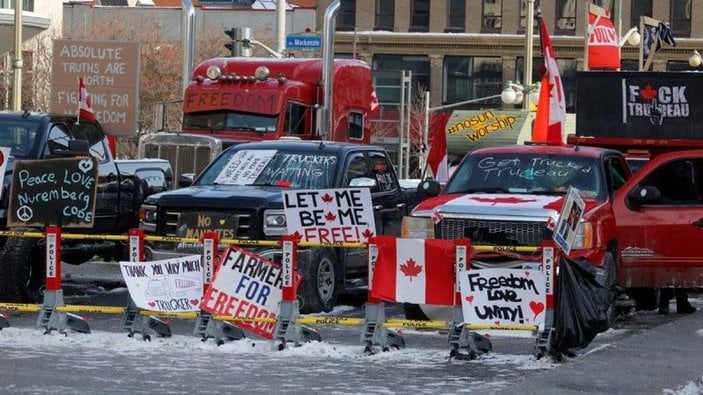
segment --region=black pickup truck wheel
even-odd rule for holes
[[[35,238],[8,238],[0,256],[0,300],[7,302],[21,302],[36,303],[41,302],[45,283],[45,265],[44,240]]]
[[[301,262],[300,267],[303,278],[298,291],[298,295],[302,298],[300,310],[303,313],[329,312],[333,309],[343,286],[343,276],[342,269],[339,264],[336,255],[332,249],[315,249],[309,262]]]

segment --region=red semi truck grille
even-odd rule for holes
[[[498,221],[465,219],[445,218],[439,223],[439,238],[446,239],[469,238],[475,245],[520,246],[539,246],[547,236],[546,222],[536,221]]]

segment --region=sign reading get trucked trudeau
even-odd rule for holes
[[[83,157],[40,160],[17,161],[14,169],[9,207],[8,226],[36,226],[55,225],[63,227],[89,227],[93,226],[97,176],[98,170],[94,158]]]

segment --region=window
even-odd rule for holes
[[[556,29],[563,31],[571,31],[572,34],[575,30],[576,14],[577,5],[576,4],[576,0],[558,0],[556,13],[557,17],[556,24]]]
[[[34,4],[34,0],[22,0],[22,10],[27,11],[33,12],[35,9]],[[0,8],[5,9],[14,9],[15,4],[15,0],[0,0]]]
[[[466,0],[449,0],[447,10],[448,11],[447,18],[447,26],[446,31],[451,32],[465,32]]]
[[[652,0],[631,0],[631,27],[640,27],[640,22],[641,16],[652,16]]]
[[[340,2],[340,6],[336,20],[336,30],[341,31],[352,31],[355,29],[356,21],[356,0],[345,0]]]
[[[502,23],[502,0],[483,0],[482,15],[482,31],[487,32],[499,32],[501,28]]]
[[[306,123],[306,116],[309,112],[308,107],[295,103],[288,103],[286,109],[286,113],[284,121],[284,131],[286,134],[297,135],[301,135],[305,133]]]
[[[375,19],[375,30],[379,30],[394,31],[394,24],[395,0],[376,0]]]
[[[659,204],[670,205],[698,205],[703,204],[701,197],[703,193],[703,159],[679,159],[666,164],[654,171],[642,181],[642,186],[653,186],[657,188],[661,194],[661,199]]]
[[[610,194],[619,189],[625,182],[627,178],[625,169],[621,159],[617,157],[610,157],[605,160],[606,166],[606,175],[608,184],[607,189]]]
[[[378,99],[383,110],[388,106],[395,108],[400,101],[402,70],[408,70],[412,72],[411,81],[412,92],[416,92],[422,86],[426,91],[430,85],[430,65],[429,58],[424,56],[382,55],[375,55],[372,62],[374,85]]]
[[[360,152],[361,153],[356,153],[350,156],[347,163],[346,178],[346,184],[348,185],[354,179],[362,177],[371,178],[371,174],[369,173],[369,169],[364,154]]]
[[[671,31],[674,36],[690,36],[691,30],[691,24],[692,0],[671,0],[670,6],[671,8]]]
[[[411,17],[410,26],[409,30],[413,32],[429,32],[429,0],[412,0],[411,5]]]
[[[519,3],[520,11],[519,15],[520,19],[518,29],[518,33],[524,33],[526,27],[527,9],[526,0],[520,0]],[[533,29],[535,34],[539,34],[539,23],[533,23]],[[537,15],[534,12],[533,15]],[[537,4],[534,5],[537,7]]]
[[[381,152],[372,152],[374,151],[368,153],[369,158],[372,166],[372,172],[378,187],[372,189],[372,191],[385,192],[393,191],[396,187],[396,183],[393,181],[397,178],[393,174],[393,167],[386,156]]]
[[[444,60],[443,75],[444,81],[443,104],[455,103],[500,94],[502,90],[502,60],[498,57],[464,57],[446,56]],[[466,108],[484,108],[489,105],[495,105],[500,106],[500,99],[496,98],[467,106]]]
[[[364,137],[363,118],[363,114],[360,113],[350,112],[348,118],[349,122],[348,129],[348,135],[350,139],[361,139]]]

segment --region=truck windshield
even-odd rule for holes
[[[211,166],[196,180],[195,185],[244,185],[275,186],[300,189],[332,188],[338,160],[336,156],[319,154],[312,154],[308,152],[295,152],[259,149],[261,150],[228,150],[215,160]]]
[[[278,115],[266,115],[246,113],[230,111],[214,111],[216,112],[196,113],[188,113],[184,114],[184,129],[200,129],[217,131],[220,130],[238,130],[264,132],[275,132],[277,127]]]
[[[0,146],[10,148],[12,156],[19,159],[32,158],[30,154],[34,147],[39,123],[37,122],[25,120],[26,121],[8,121],[0,124]]]
[[[600,176],[599,162],[596,158],[567,156],[518,154],[480,155],[474,155],[468,157],[455,172],[446,189],[446,193],[500,193],[523,194],[541,194],[552,195],[565,194],[570,185],[580,190],[582,197],[601,200],[606,199]]]

